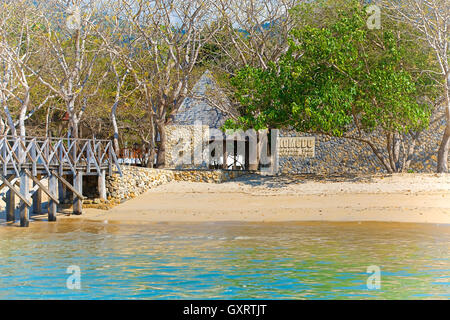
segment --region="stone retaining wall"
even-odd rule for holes
[[[387,171],[368,144],[360,141],[317,134],[309,134],[280,130],[279,137],[314,137],[314,155],[309,157],[295,156],[286,156],[286,153],[278,153],[278,162],[274,161],[277,172],[287,174],[318,174],[322,175],[333,174],[365,174],[386,173]],[[166,168],[182,169],[198,169],[208,167],[208,163],[189,164],[189,160],[194,159],[194,144],[203,152],[203,159],[209,158],[207,143],[209,139],[210,129],[205,126],[198,127],[185,125],[167,127]],[[421,133],[411,158],[411,163],[408,171],[419,173],[432,173],[436,171],[437,163],[437,153],[445,127],[445,119],[433,123],[429,128]],[[385,135],[381,132],[372,132],[364,137],[371,142],[387,160],[386,143]],[[409,147],[409,141],[405,141],[405,148]],[[295,139],[284,139],[285,141]],[[402,163],[402,158],[398,163]]]
[[[123,177],[118,174],[108,177],[106,183],[108,200],[113,201],[121,201],[134,198],[139,195],[155,187],[171,181],[204,182],[207,183],[221,183],[233,179],[247,173],[243,171],[201,170],[172,170],[156,169],[128,166],[121,166]]]
[[[330,174],[358,174],[360,173],[365,174],[386,173],[386,171],[369,146],[365,143],[353,140],[331,137],[323,135],[305,134],[292,132],[280,131],[280,137],[315,137],[315,156],[309,158],[287,157],[279,156],[279,167],[281,173],[299,174],[310,173],[325,175]],[[410,171],[421,173],[432,173],[436,171],[437,163],[437,153],[444,130],[445,126],[445,119],[434,123],[430,128],[421,134],[411,161]],[[386,143],[385,138],[381,134],[373,133],[369,139],[376,145],[378,149],[384,152]]]

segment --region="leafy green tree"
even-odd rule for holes
[[[399,25],[387,24],[383,30],[371,30],[366,27],[367,15],[364,7],[357,1],[348,1],[346,7],[338,9],[337,17],[320,26],[309,23],[293,30],[289,50],[278,63],[270,63],[267,69],[248,67],[242,69],[232,81],[236,91],[236,98],[241,105],[242,115],[237,122],[228,122],[227,127],[288,128],[303,132],[310,132],[352,139],[368,144],[388,172],[395,172],[407,169],[412,150],[406,147],[400,148],[400,143],[408,140],[407,135],[427,127],[431,111],[430,98],[434,93],[427,77],[413,74],[407,67],[415,64],[411,59],[426,59],[421,53],[411,54],[404,35],[398,31]],[[383,152],[369,136],[383,133],[385,145]],[[299,7],[297,12],[304,13],[303,7]]]

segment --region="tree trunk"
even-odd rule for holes
[[[447,120],[446,118],[447,123],[441,143],[438,153],[438,163],[437,172],[440,173],[447,173],[448,171],[448,157],[450,138],[450,117],[447,115]],[[449,110],[450,106],[447,106],[447,114],[448,114]]]
[[[19,119],[19,129],[20,135],[23,139],[26,135],[25,120],[28,108],[29,102],[30,104],[30,98],[29,91],[26,87],[26,92],[25,97],[20,110]]]
[[[146,165],[149,168],[153,168],[154,166],[155,153],[155,149],[150,142],[147,146],[148,148],[147,152],[148,156],[148,159]]]
[[[16,129],[14,123],[14,122],[9,111],[9,109],[7,105],[3,105],[4,109],[7,119],[7,123],[11,132],[11,133],[15,138],[16,134]]]
[[[448,73],[447,72],[445,81],[446,89],[445,95],[446,101],[445,114],[446,112],[446,126],[441,143],[438,153],[438,160],[437,173],[448,173],[448,156],[450,140],[450,95],[449,90],[450,86]]]
[[[156,121],[157,128],[157,132],[159,132],[160,140],[160,142],[157,155],[157,167],[160,168],[164,168],[165,166],[165,162],[166,144],[167,140],[165,122],[163,121]]]
[[[116,117],[116,110],[117,104],[115,104],[112,109],[111,113],[111,117],[113,128],[113,140],[114,148],[116,155],[119,155],[120,151],[119,144],[119,132]]]
[[[71,119],[69,126],[70,138],[78,139],[77,138],[79,137],[78,126],[78,120],[76,119]]]
[[[387,132],[386,136],[387,148],[389,164],[390,168],[392,172],[396,172],[396,166],[394,161],[394,157],[393,150],[394,150],[393,145],[393,135],[391,132]]]
[[[420,137],[420,131],[415,133],[410,133],[411,137],[411,142],[407,148],[404,146],[403,148],[405,151],[402,168],[402,172],[407,172],[407,170],[409,170],[412,159],[412,155],[414,154],[415,148],[418,143],[419,135]],[[405,142],[406,140],[406,135],[404,138]]]
[[[20,135],[23,139],[26,135],[25,122],[26,111],[26,107],[24,108],[22,108],[21,112],[20,110],[19,121],[19,129]]]
[[[394,133],[393,136],[393,158],[397,172],[400,171],[401,168],[399,168],[400,154],[400,143],[401,137],[398,133]]]
[[[389,163],[383,156],[379,151],[374,144],[369,141],[365,140],[359,140],[366,143],[367,143],[381,163],[385,168],[388,173],[391,174],[393,173],[392,169],[389,164]]]
[[[69,115],[69,130],[70,138],[78,138],[79,136],[78,127],[79,123],[79,119],[77,117],[75,110],[75,99],[70,99],[72,100],[67,101],[67,111]]]
[[[51,108],[50,105],[47,109],[46,116],[46,120],[45,133],[45,137],[49,137],[50,136],[49,132],[50,128],[50,112]]]
[[[2,118],[1,117],[0,115],[0,135],[4,135],[5,131],[5,127],[6,127],[4,122]]]

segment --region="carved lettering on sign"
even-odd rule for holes
[[[279,156],[284,157],[314,158],[315,156],[315,137],[284,137],[279,139]]]

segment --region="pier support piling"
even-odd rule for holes
[[[64,204],[66,199],[68,198],[67,191],[67,189],[65,185],[60,181],[58,181],[57,184],[58,197],[60,204]],[[61,176],[64,178],[67,178],[63,176]]]
[[[42,191],[40,187],[38,187],[38,188],[34,194],[33,195],[33,214],[42,214]],[[39,174],[35,177],[39,180],[41,180],[41,175]],[[36,185],[36,183],[33,184]]]
[[[29,208],[27,203],[23,200],[22,201],[21,199],[19,208],[20,214],[20,227],[28,227],[29,225]],[[29,199],[29,180],[28,176],[23,169],[20,173],[20,193],[24,199]]]
[[[52,222],[56,221],[57,205],[56,201],[50,198],[49,200],[48,211],[48,221]],[[52,174],[50,174],[49,179],[49,192],[56,198],[58,195],[58,181],[56,177]]]
[[[15,222],[15,193],[9,189],[6,194],[6,221],[9,222]]]
[[[106,192],[106,171],[104,170],[103,169],[98,177],[98,187],[99,195],[100,199],[105,200],[106,200],[107,197]]]
[[[82,200],[84,199],[80,198],[77,194],[74,194],[73,207],[73,214],[76,215],[81,215],[82,213]],[[74,182],[74,188],[79,192],[77,193],[82,194],[82,184],[83,174],[81,171],[77,171],[73,178]]]

